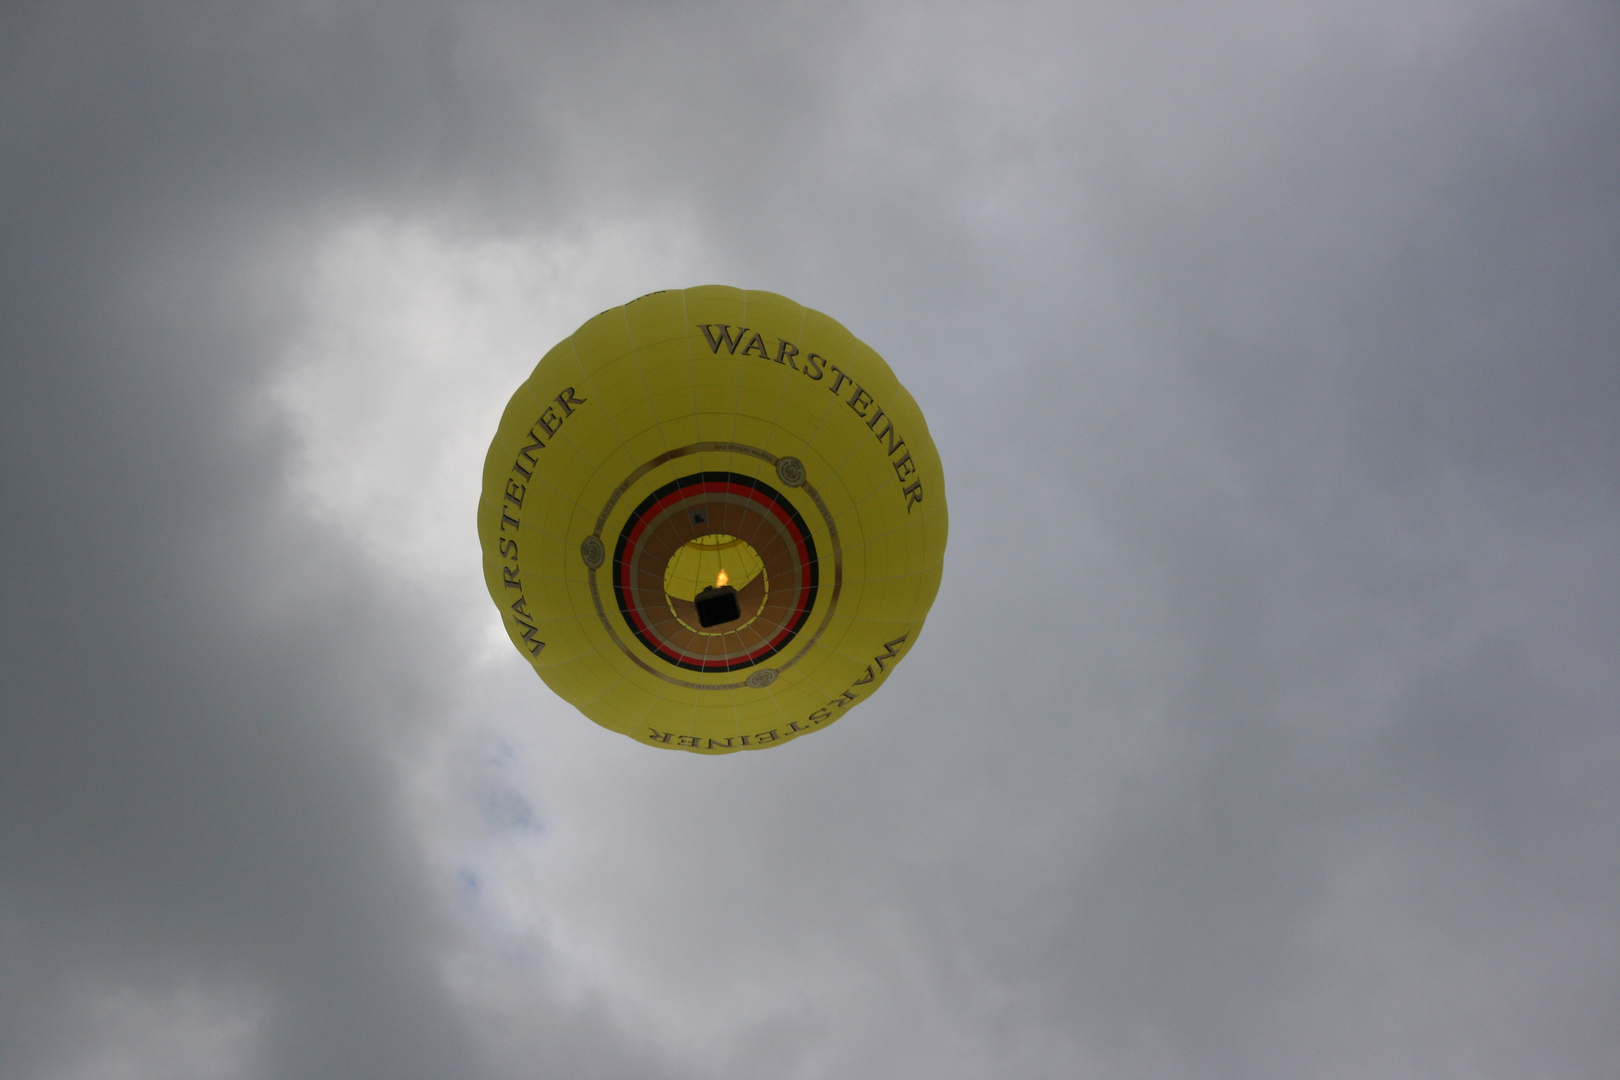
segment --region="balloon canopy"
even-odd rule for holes
[[[512,641],[550,688],[598,724],[658,747],[716,754],[773,746],[827,726],[872,695],[914,646],[940,581],[948,524],[941,464],[920,410],[881,357],[832,319],[776,294],[708,286],[654,293],[596,316],[545,355],[506,408],[486,460],[478,520],[487,584]]]

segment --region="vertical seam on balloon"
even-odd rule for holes
[[[584,362],[578,352],[575,334],[570,334],[568,339],[570,351],[577,370],[593,394],[599,393],[595,387],[593,373],[587,370]],[[598,465],[588,460],[577,445],[570,440],[568,444],[586,468],[584,479],[580,485],[579,495],[583,495],[589,488],[599,469]],[[575,497],[571,508],[564,534],[560,539],[565,550],[569,547],[569,534],[579,513],[583,500]],[[603,412],[623,446],[624,441],[623,432],[614,416],[604,407]],[[564,593],[568,600],[570,610],[578,614],[572,592],[565,586]]]
[[[693,415],[696,415],[695,362],[692,355],[691,338],[689,333],[690,319],[690,310],[687,297],[688,289],[681,289],[682,313],[682,339],[685,345],[685,361],[687,365],[685,384],[687,391],[691,396],[693,408]],[[660,435],[664,442],[662,452],[667,454],[672,448],[664,434],[660,421]]]
[[[814,417],[814,422],[800,439],[805,445],[812,448],[827,464],[830,475],[824,482],[830,484],[835,478],[839,487],[848,495],[849,489],[840,470],[843,464],[853,452],[853,446],[839,462],[834,462],[824,454],[816,442],[816,437],[825,425],[828,417],[837,413],[837,404],[843,402],[839,396],[833,395],[834,401]],[[858,347],[858,343],[852,334],[841,324],[836,324],[852,351]],[[833,594],[834,598],[838,597],[842,587],[841,565]],[[823,516],[830,520],[826,507],[822,505]],[[858,510],[855,514],[855,525],[859,524]],[[849,357],[844,357],[846,365]],[[852,509],[855,502],[851,499]]]
[[[836,409],[829,406],[816,418],[815,423],[806,433],[804,440],[808,445],[814,438],[825,424],[827,417],[836,413]],[[839,324],[839,326],[852,349],[852,356],[854,349],[858,347],[858,342],[846,328]],[[837,395],[833,395],[835,401],[843,401]],[[844,359],[846,365],[850,362],[847,355]],[[831,466],[836,469],[837,465]]]
[[[789,377],[784,370],[779,381],[780,391],[777,398],[775,412],[770,421],[771,426],[775,432],[780,433],[786,432],[781,423],[783,407],[786,401],[789,387],[791,385]],[[803,342],[808,310],[804,305],[800,304],[800,322],[796,332],[796,337],[799,342]],[[791,436],[791,431],[785,433]],[[795,442],[800,441],[795,438]]]
[[[625,323],[626,334],[631,346],[630,356],[635,365],[641,388],[641,401],[650,403],[652,399],[644,365],[641,359],[633,328],[629,320],[628,309],[631,305],[626,303],[620,310]],[[669,441],[658,412],[653,409],[654,425],[657,432],[661,449],[667,451],[669,447]]]
[[[515,557],[520,576],[527,580],[532,576],[542,578],[549,576],[538,572],[532,556],[526,559],[521,552]],[[549,530],[538,524],[532,515],[524,515],[524,524],[519,525],[519,537],[529,532],[539,537],[549,537],[553,535]],[[520,386],[519,393],[526,393],[532,408],[544,408],[534,390],[534,375],[538,368],[538,364]],[[554,659],[542,664],[537,657],[528,657],[530,664],[538,672],[555,665]],[[547,477],[542,475],[540,480],[554,496],[561,490]],[[526,483],[526,488],[535,478],[531,475]],[[574,607],[570,598],[569,606],[571,613]],[[502,620],[504,627],[505,619],[504,613]],[[577,612],[572,616],[577,618]]]
[[[791,721],[783,708],[780,700],[774,692],[775,682],[763,689],[766,697],[775,708],[784,725],[790,724]],[[795,732],[787,738],[780,739],[777,741],[790,741],[802,734],[808,733],[810,729],[800,732]]]
[[[701,428],[702,422],[701,418],[702,412],[697,392],[697,363],[692,354],[692,338],[690,332],[692,326],[689,309],[685,305],[685,292],[683,289],[683,315],[682,336],[685,343],[688,367],[686,385],[691,396],[691,414],[699,425],[699,429],[695,433],[699,441],[703,441],[704,434]],[[746,292],[744,289],[744,311],[746,315]],[[700,469],[705,460],[700,456]]]
[[[738,362],[738,377],[733,381],[732,388],[733,398],[728,411],[731,421],[730,431],[727,438],[728,442],[736,443],[739,439],[737,418],[741,408],[741,374],[743,370],[742,363]],[[750,291],[743,289],[743,311],[741,321],[746,325],[749,321],[748,310]]]
[[[575,359],[576,365],[587,384],[591,387],[593,393],[599,393],[594,384],[594,374],[588,371],[579,356],[572,334],[568,340]],[[619,445],[626,445],[628,440],[616,413],[612,413],[604,406],[603,412],[612,428],[618,437]],[[600,465],[586,461],[590,468],[585,483],[588,487],[591,480],[600,470]]]

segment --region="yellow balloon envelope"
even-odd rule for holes
[[[938,588],[948,530],[942,467],[921,412],[881,357],[832,319],[776,294],[708,286],[652,294],[594,317],[544,357],[507,406],[485,462],[478,525],[488,587],[515,646],[554,691],[604,727],[658,747],[714,754],[774,746],[827,726],[872,695],[913,647]]]

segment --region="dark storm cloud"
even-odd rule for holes
[[[39,8],[5,16],[0,475],[0,1073],[161,1072],[154,1057],[106,1042],[105,1002],[133,993],[185,1040],[237,1019],[253,1031],[237,1064],[170,1047],[173,1073],[275,1076],[704,1075],[1606,1076],[1618,1058],[1605,1003],[1620,997],[1615,700],[1620,238],[1620,29],[1612,5],[1477,9],[1439,4],[1344,13],[1260,4],[1208,14],[961,6],[746,9],[719,6]],[[489,1021],[448,986],[440,962],[464,937],[406,819],[392,756],[463,711],[519,712],[505,685],[471,690],[449,602],[390,576],[288,494],[298,435],[262,402],[309,314],[304,290],[327,231],[353,217],[427,221],[451,240],[523,236],[648,209],[695,223],[704,270],[782,291],[836,314],[890,358],[926,409],[951,475],[951,569],[921,647],[880,699],[823,737],[715,770],[614,758],[595,795],[534,794],[547,838],[587,838],[574,934],[596,913],[612,944],[572,993],[547,984],[564,962],[542,949],[538,991]],[[699,1053],[667,1033],[705,993],[761,1009]],[[771,932],[669,936],[644,918],[647,895],[705,929],[768,910]],[[468,911],[510,884],[467,863]],[[762,805],[769,819],[736,826],[735,807]],[[683,993],[647,1007],[668,972]]]
[[[367,692],[344,676],[353,666],[380,674],[376,648],[343,649],[380,618],[363,582],[276,505],[280,443],[274,431],[243,429],[242,384],[266,358],[265,324],[283,313],[241,281],[237,253],[275,202],[327,191],[377,165],[341,160],[355,137],[391,121],[368,109],[322,147],[331,102],[312,96],[301,111],[286,63],[302,50],[257,49],[248,28],[60,9],[38,14],[8,48],[48,70],[26,92],[25,131],[8,140],[6,179],[6,729],[0,758],[8,951],[3,1032],[8,1074],[43,1075],[95,1032],[81,1009],[84,985],[267,987],[273,1016],[264,1065],[278,1075],[446,1075],[465,1058],[459,1030],[438,1004],[426,954],[396,947],[414,934],[431,940],[436,919],[402,869],[400,846],[386,817],[386,778],[355,738],[356,718],[397,705],[399,689]],[[292,146],[327,175],[286,160]]]
[[[246,6],[197,12],[53,6],[12,15],[7,47],[11,106],[5,133],[4,462],[4,722],[0,758],[0,897],[6,942],[0,1044],[7,1076],[47,1075],[98,1035],[86,1004],[98,991],[200,989],[206,999],[243,987],[266,1027],[253,1067],[274,1076],[438,1076],[475,1074],[479,1059],[446,1002],[434,965],[443,917],[429,904],[391,810],[390,779],[377,754],[376,729],[421,713],[424,685],[395,638],[421,618],[382,601],[366,568],[291,515],[280,491],[285,436],[246,405],[291,316],[284,233],[341,202],[385,200],[417,186],[436,145],[427,103],[444,94],[442,46],[424,72],[422,43],[442,34],[426,16],[288,13]]]

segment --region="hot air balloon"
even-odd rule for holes
[[[478,525],[488,588],[514,645],[551,689],[598,724],[653,746],[710,754],[773,747],[830,725],[873,694],[914,647],[940,581],[948,528],[942,466],[919,408],[882,359],[832,318],[773,293],[706,286],[650,294],[593,318],[547,353],[507,405],[485,461]]]

